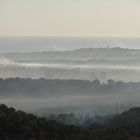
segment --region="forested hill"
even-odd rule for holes
[[[88,128],[82,128],[72,125],[65,125],[55,121],[37,117],[32,114],[28,114],[24,112],[19,110],[15,110],[13,107],[9,108],[5,105],[0,105],[0,140],[53,140],[95,140],[93,139],[100,140],[128,140],[132,137],[136,137],[139,138],[140,136],[140,118],[139,120],[140,114],[140,108],[136,108],[130,109],[130,110],[119,115],[115,115],[109,122],[111,122],[106,124],[108,125],[94,124],[90,124],[92,125]]]
[[[98,59],[100,58],[109,59],[107,58],[112,59],[115,55],[116,60],[117,58],[121,59],[121,58],[125,59],[132,58],[137,59],[135,58],[140,59],[140,50],[136,49],[127,49],[116,47],[118,48],[83,48],[71,51],[59,51],[35,52],[19,53],[15,53],[1,54],[7,58],[14,60],[23,61],[28,60],[32,60],[41,59],[39,60],[48,59],[60,60],[63,59],[67,60],[85,59],[94,58]]]
[[[28,79],[18,78],[9,78],[7,79],[0,79],[0,97],[13,97],[17,95],[19,96],[22,95],[30,97],[31,96],[32,98],[32,96],[36,97],[44,95],[44,96],[67,95],[98,95],[115,94],[119,93],[124,94],[128,94],[132,95],[134,93],[139,93],[140,89],[140,82],[130,82],[114,81],[110,79],[107,83],[102,83],[98,80],[91,81],[77,80],[63,80],[53,79],[55,80],[47,79],[34,79],[26,78]]]
[[[86,140],[90,140],[94,137],[90,138],[88,138],[90,132],[81,128],[73,126],[67,126],[52,120],[47,121],[47,119],[43,118],[39,118],[35,116],[32,114],[28,114],[24,112],[19,110],[15,110],[14,108],[8,108],[8,107],[4,105],[0,105],[0,140],[71,140],[71,139],[75,140],[79,140],[83,138]]]

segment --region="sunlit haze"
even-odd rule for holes
[[[106,36],[112,37],[116,36],[117,37],[140,37],[140,0],[0,0],[0,36],[59,36],[94,36],[108,37]]]

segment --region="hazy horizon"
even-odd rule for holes
[[[73,0],[39,0],[0,0],[0,77],[5,79],[0,79],[0,102],[19,107],[23,109],[38,109],[44,113],[44,111],[39,109],[46,107],[53,107],[59,111],[57,107],[64,107],[67,111],[71,111],[69,107],[73,106],[83,112],[85,105],[85,111],[95,109],[95,111],[98,104],[101,108],[96,109],[101,113],[108,113],[115,109],[111,106],[118,107],[117,103],[129,107],[133,105],[139,105],[140,77],[140,50],[130,50],[133,49],[140,49],[140,0]],[[111,110],[106,112],[101,109],[108,109],[108,104],[110,104]],[[81,48],[108,48],[106,49],[79,49]],[[125,49],[108,49],[110,48],[127,48]],[[112,79],[108,84],[107,79]],[[44,81],[44,79],[49,79],[48,81]],[[103,82],[107,83],[107,84],[100,84]],[[38,52],[36,53],[28,53],[30,52]]]
[[[77,0],[73,1],[63,0],[58,1],[56,0],[29,0],[31,1],[25,0],[15,0],[11,1],[7,0],[0,0],[0,16],[1,20],[0,25],[0,36],[85,36],[112,37],[118,36],[125,37],[140,37],[140,30],[139,26],[140,22],[140,15],[139,17],[140,9],[139,7],[140,3],[138,0],[105,0],[107,1],[101,0]]]
[[[67,36],[63,37],[37,37],[17,36],[7,36],[9,37],[2,36],[4,37],[0,37],[0,53],[20,52],[29,52],[48,51],[56,51],[73,50],[83,48],[105,48],[109,46],[111,48],[118,47],[122,48],[135,49],[140,49],[140,38],[127,38],[107,37],[66,37]]]

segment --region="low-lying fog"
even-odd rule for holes
[[[112,49],[102,48],[97,49],[81,49],[73,51],[54,52],[22,53],[5,54],[1,54],[0,61],[0,77],[5,78],[11,78],[6,80],[0,79],[0,102],[29,112],[35,112],[36,114],[67,113],[67,112],[84,113],[91,112],[95,115],[101,115],[113,113],[117,113],[125,110],[131,107],[140,105],[139,103],[140,79],[140,50],[132,50],[117,48]],[[49,80],[47,81],[43,79],[61,79],[62,80]],[[112,79],[114,80],[107,84],[108,79]],[[30,80],[33,79],[38,79],[40,78],[45,78],[40,80]],[[75,79],[72,81],[66,81],[70,79]],[[136,82],[138,83],[132,83],[129,81]],[[18,79],[20,78],[28,78],[26,79]],[[93,81],[96,79],[101,81]],[[14,77],[20,77],[15,79]]]
[[[87,64],[74,63],[69,64],[60,62],[61,63],[46,63],[26,62],[17,62],[4,57],[1,57],[0,60],[0,77],[6,78],[13,77],[32,78],[39,79],[37,78],[57,79],[74,79],[93,80],[98,79],[102,81],[106,81],[109,79],[119,80],[126,81],[140,81],[140,77],[138,76],[140,73],[140,65],[134,65],[114,64],[105,64],[95,63],[91,64],[85,63]]]
[[[73,96],[69,95],[65,96],[65,95],[58,97],[47,97],[29,98],[25,97],[19,98],[21,97],[15,98],[17,97],[12,98],[2,99],[1,98],[0,103],[8,104],[7,105],[16,107],[18,109],[25,110],[23,111],[32,112],[41,115],[55,114],[66,113],[72,113],[81,114],[92,113],[92,115],[99,115],[114,114],[119,113],[132,107],[140,105],[139,101],[140,95],[138,94],[134,94],[130,95],[127,94],[123,95],[119,94],[117,95],[99,95],[101,96],[95,95],[82,95],[76,96],[78,95]]]
[[[78,114],[85,114],[89,112],[95,115],[102,115],[116,113],[120,112],[132,107],[140,105],[139,103],[140,93],[139,95],[140,87],[140,83],[129,82],[129,83],[118,81],[108,80],[108,83],[102,83],[98,80],[91,81],[73,80],[58,80],[36,79],[38,80],[32,79],[11,78],[7,79],[0,79],[0,102],[26,111],[35,113],[40,115],[47,114],[72,113],[71,112]]]

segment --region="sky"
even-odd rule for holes
[[[105,37],[140,37],[140,0],[0,0],[0,36],[84,36]]]

